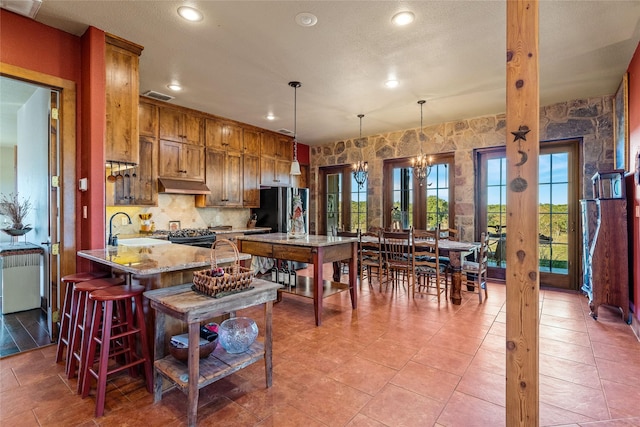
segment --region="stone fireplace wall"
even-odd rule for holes
[[[474,149],[501,146],[505,146],[506,130],[506,114],[485,116],[428,126],[423,129],[426,139],[423,149],[425,154],[454,153],[455,163],[455,223],[462,231],[462,238],[468,240],[474,239],[475,205],[475,186]],[[566,101],[540,108],[540,141],[582,138],[580,165],[582,183],[580,198],[592,197],[591,177],[598,170],[613,169],[613,131],[612,100],[611,96]],[[419,154],[420,148],[418,137],[419,128],[362,137],[362,155],[369,165],[369,178],[367,183],[368,199],[368,226],[383,227],[382,173],[384,159],[413,157]],[[311,147],[310,152],[310,185],[312,198],[310,202],[310,232],[315,234],[319,199],[317,182],[319,167],[353,163],[360,160],[360,143],[356,147],[354,138]]]

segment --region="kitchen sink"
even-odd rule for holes
[[[160,245],[171,244],[171,242],[167,240],[162,239],[148,238],[143,237],[141,238],[134,238],[118,239],[118,245],[125,246],[155,246]]]

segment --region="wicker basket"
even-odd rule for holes
[[[239,252],[236,245],[228,239],[218,239],[212,244],[211,253],[211,269],[197,271],[193,273],[193,277],[194,289],[200,292],[213,297],[222,293],[231,293],[241,291],[250,287],[254,274],[250,268],[245,268],[240,266],[239,257]],[[218,268],[217,263],[216,248],[219,243],[226,243],[234,250],[235,260],[230,266],[223,267],[224,272],[224,276],[214,276],[213,270]]]

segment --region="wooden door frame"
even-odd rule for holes
[[[568,260],[572,271],[568,278],[569,282],[568,286],[563,285],[557,281],[552,273],[540,272],[540,282],[561,289],[578,290],[580,286],[580,278],[582,273],[580,236],[579,229],[580,225],[579,200],[582,196],[582,177],[580,164],[583,165],[582,138],[569,138],[565,139],[540,141],[540,154],[546,154],[541,151],[552,150],[556,147],[567,147],[567,151],[571,152],[572,159],[571,170],[569,175],[570,193],[576,198],[568,200],[568,206],[571,232],[569,244],[572,250],[569,255]],[[486,217],[483,213],[487,206],[482,204],[481,196],[486,186],[486,176],[477,174],[476,187],[475,239],[479,240],[481,232],[487,229]],[[480,170],[481,156],[493,155],[506,158],[506,146],[495,147],[475,150],[474,155],[474,167],[476,171]],[[491,278],[505,280],[506,269],[493,267],[489,267],[489,274]]]
[[[13,65],[0,62],[0,75],[60,91],[59,112],[59,157],[58,161],[59,169],[59,219],[58,241],[53,243],[60,243],[58,259],[59,269],[50,269],[57,277],[49,277],[50,297],[49,308],[54,315],[54,330],[50,331],[54,337],[57,331],[55,326],[56,316],[60,310],[59,303],[64,297],[64,289],[59,289],[60,277],[76,271],[76,135],[76,101],[77,91],[75,82]]]
[[[350,195],[351,191],[351,183],[350,174],[352,170],[352,165],[335,165],[333,166],[325,166],[319,167],[318,194],[318,225],[317,234],[321,235],[325,235],[328,233],[326,220],[326,179],[327,175],[340,173],[343,177],[343,182],[341,190],[343,195],[342,212],[343,224],[346,219],[350,220],[350,203],[346,203],[344,195]]]

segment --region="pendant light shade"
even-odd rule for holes
[[[424,182],[431,172],[432,162],[432,158],[427,156],[423,153],[423,149],[422,145],[425,138],[423,132],[423,106],[426,101],[424,100],[419,100],[417,103],[420,105],[421,117],[419,134],[420,148],[420,155],[415,158],[411,160],[414,175],[418,181],[419,185],[423,186]]]
[[[362,151],[362,119],[364,116],[364,114],[360,114],[357,116],[360,120],[360,134],[359,138],[360,152],[360,160],[353,164],[353,173],[354,179],[358,185],[358,189],[362,189],[367,179],[368,175],[368,163],[363,160]]]
[[[301,175],[300,165],[297,158],[297,88],[301,87],[301,83],[296,81],[292,81],[287,84],[294,88],[294,128],[293,151],[293,160],[291,164],[290,175]]]

